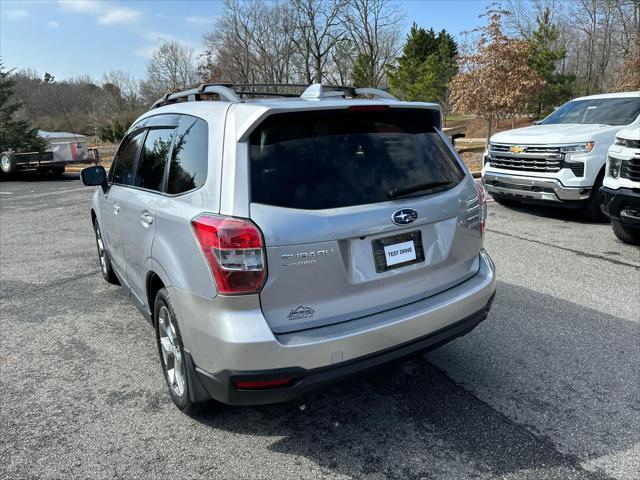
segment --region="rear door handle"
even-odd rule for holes
[[[153,217],[148,213],[146,212],[141,215],[141,221],[142,225],[146,228],[150,226],[153,222]]]
[[[113,211],[116,216],[118,214],[120,210],[120,206],[116,203],[114,203],[113,206]]]

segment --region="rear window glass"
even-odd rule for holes
[[[138,165],[135,185],[149,190],[160,191],[162,186],[166,163],[171,147],[174,129],[153,129],[148,132],[142,151]]]
[[[168,179],[167,190],[168,194],[180,194],[194,189],[203,185],[207,176],[208,150],[208,124],[203,120],[189,116],[185,116],[181,119],[173,150]]]
[[[391,109],[376,111],[349,111],[341,110],[279,114],[269,117],[251,136],[251,202],[300,209],[327,209],[388,201],[390,190],[430,183],[447,183],[438,187],[414,192],[415,196],[451,188],[462,180],[464,173],[447,146],[438,135],[432,125],[432,115],[430,111]]]

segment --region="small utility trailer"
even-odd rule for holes
[[[90,164],[99,162],[98,149],[88,149],[87,144],[87,138],[81,135],[63,132],[51,132],[39,131],[38,135],[48,141],[49,147],[45,152],[37,152],[17,153],[9,151],[0,153],[0,172],[8,174],[18,170],[33,170],[46,175],[58,176],[64,173],[66,165],[75,164]]]

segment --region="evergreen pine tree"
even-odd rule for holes
[[[575,79],[574,75],[564,75],[556,72],[557,63],[565,57],[566,49],[558,44],[560,33],[559,28],[551,22],[550,9],[545,9],[542,15],[537,17],[537,26],[530,41],[532,47],[528,65],[545,80],[546,86],[539,98],[538,113],[563,103],[571,97],[573,85]]]
[[[448,84],[457,71],[454,58],[457,53],[457,44],[449,34],[444,30],[436,34],[433,29],[426,30],[419,27],[414,23],[405,43],[402,56],[397,59],[398,64],[387,71],[389,83],[394,94],[406,100],[415,101],[438,101],[445,104],[448,89]]]
[[[15,115],[22,105],[21,103],[12,100],[13,90],[15,83],[11,77],[11,70],[6,70],[1,60],[0,63],[0,152],[9,151],[21,152],[38,151],[43,151],[46,147],[46,141],[37,135],[37,130],[30,126],[29,122],[15,119]]]

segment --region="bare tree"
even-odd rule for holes
[[[174,41],[164,41],[153,54],[147,65],[145,78],[141,83],[140,88],[143,96],[147,102],[152,102],[166,93],[187,88],[198,82],[199,78],[196,67],[193,49]]]
[[[345,6],[346,0],[291,0],[292,7],[295,14],[296,22],[294,34],[301,54],[304,59],[304,75],[307,83],[322,82],[323,78],[327,76],[327,64],[338,43],[343,38],[344,33],[340,27],[340,20],[339,15]]]
[[[123,102],[123,109],[133,110],[140,108],[142,101],[140,93],[140,83],[131,73],[120,70],[112,70],[103,75],[103,88],[108,84],[112,85],[117,88],[119,95]]]
[[[376,87],[385,83],[385,73],[387,66],[393,64],[399,51],[400,39],[404,18],[404,14],[398,9],[398,5],[390,0],[346,0],[346,7],[341,15],[343,27],[352,40],[354,46],[357,50],[357,56],[367,60],[360,63],[367,66],[364,79],[368,86]]]
[[[239,83],[289,83],[296,75],[297,66],[300,62],[295,57],[299,54],[293,8],[286,2],[262,2],[258,0],[243,1],[235,0],[225,0],[225,10],[217,21],[213,31],[205,35],[204,40],[206,51],[206,63],[202,70],[202,76],[208,81],[231,81]]]

